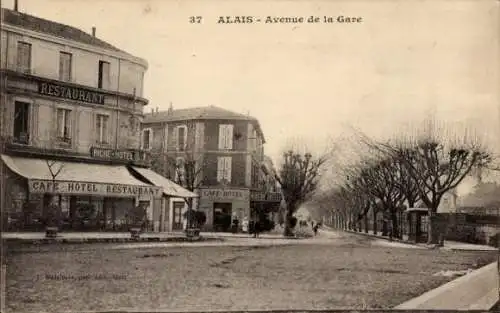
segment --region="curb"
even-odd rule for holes
[[[432,250],[432,249],[436,249],[448,251],[463,251],[478,252],[493,251],[497,251],[499,248],[492,247],[489,249],[472,248],[448,247],[441,247],[433,245],[429,245],[424,243],[416,243],[411,241],[394,238],[393,237],[392,242],[394,242],[411,245],[418,246]],[[357,232],[349,230],[340,230],[347,233],[362,235],[368,237],[380,239],[388,241],[392,241],[388,237],[366,233],[361,232]]]
[[[498,282],[496,278],[492,277],[492,286],[484,288],[477,288],[472,289],[465,285],[476,282],[480,278],[483,282],[485,273],[493,270],[497,268],[497,262],[493,262],[431,290],[419,296],[409,300],[393,308],[395,310],[427,310],[431,309],[436,310],[450,309],[455,310],[491,310],[499,300],[498,295]],[[472,296],[472,298],[468,299],[469,303],[460,303],[461,299],[468,296]],[[484,284],[480,284],[480,287],[484,287]]]
[[[30,239],[22,239],[14,238],[2,239],[2,244],[7,245],[11,244],[18,245],[39,245],[62,244],[77,244],[100,243],[126,243],[149,242],[190,242],[213,241],[226,241],[222,238],[206,237],[193,238],[181,237],[141,237],[137,239],[127,238],[52,238]]]
[[[381,239],[394,242],[412,245],[420,245],[414,242],[400,239],[396,238],[392,238],[392,240],[388,239],[390,238],[388,237],[377,235],[371,234],[369,233],[359,232],[348,230],[340,230],[347,233],[348,233],[360,235],[373,238]]]

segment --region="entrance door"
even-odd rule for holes
[[[230,230],[231,223],[232,217],[232,203],[213,203],[213,221],[214,231],[220,231],[225,232]]]
[[[173,202],[173,222],[172,229],[175,230],[182,230],[183,228],[182,210],[183,210],[185,204],[186,203],[178,201],[174,201],[176,202]]]

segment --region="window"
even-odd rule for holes
[[[152,133],[152,129],[150,128],[145,128],[147,129],[143,129],[142,136],[142,149],[147,150],[151,149]]]
[[[29,112],[30,104],[25,102],[15,101],[14,122],[14,130],[13,134],[15,143],[28,144],[29,140]]]
[[[218,157],[217,174],[217,181],[220,182],[225,182],[230,183],[231,181],[231,172],[232,158],[230,157]]]
[[[108,138],[108,122],[109,116],[100,114],[99,113],[96,117],[96,123],[97,139],[97,143],[105,144],[109,143]]]
[[[62,81],[67,81],[67,82],[71,81],[72,65],[72,54],[64,52],[60,52],[59,73],[59,79]]]
[[[180,151],[185,151],[186,147],[187,135],[187,127],[185,126],[179,126],[177,127],[176,136],[177,150]]]
[[[185,167],[184,158],[180,157],[177,157],[176,159],[175,170],[175,181],[177,184],[184,185],[185,181]]]
[[[18,42],[17,51],[17,68],[20,72],[29,74],[31,71],[31,44],[23,42]]]
[[[71,110],[65,109],[57,109],[57,137],[62,141],[69,143],[71,143]]]
[[[229,150],[233,148],[233,125],[229,124],[222,124],[220,125],[219,126],[219,145],[218,145],[220,150]]]
[[[110,80],[110,63],[108,62],[103,61],[99,61],[98,84],[98,88],[107,89],[109,88]]]

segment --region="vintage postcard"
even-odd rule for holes
[[[1,312],[360,312],[499,311],[500,163],[500,0],[354,0],[183,0],[1,0],[0,23],[0,112]]]

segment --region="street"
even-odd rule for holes
[[[303,240],[232,238],[223,243],[176,244],[172,243],[126,244],[108,244],[45,246],[41,249],[27,249],[7,252],[6,309],[11,312],[43,311],[141,310],[183,311],[279,309],[291,309],[390,308],[449,281],[453,278],[432,275],[443,270],[462,270],[479,267],[495,260],[496,252],[458,252],[420,249],[405,245],[383,246],[379,241],[357,235],[324,231],[316,238]]]

